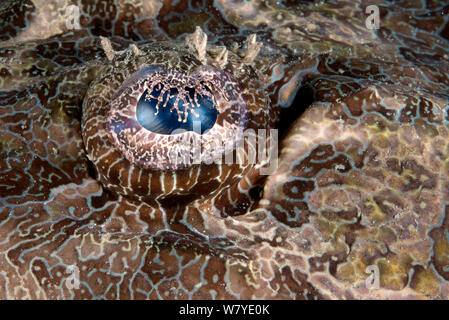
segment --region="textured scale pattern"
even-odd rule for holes
[[[377,1],[381,19],[380,30],[367,30],[364,1],[242,1],[222,0],[163,1],[26,0],[1,2],[0,6],[0,299],[224,299],[297,299],[376,298],[449,299],[449,77],[449,8],[444,1]],[[170,66],[182,72],[205,64],[229,73],[238,82],[245,105],[245,129],[279,129],[279,156],[277,169],[269,175],[261,174],[261,166],[244,163],[232,165],[202,164],[182,170],[157,170],[133,164],[116,149],[107,149],[107,126],[98,125],[107,114],[112,97],[124,81],[144,64]],[[207,35],[207,50],[197,56],[185,43],[198,25]],[[67,266],[74,265],[80,269],[80,289],[69,289],[65,284]],[[375,265],[380,271],[380,289],[366,289],[367,267]],[[70,29],[67,24],[69,5],[80,7],[80,29]],[[102,48],[101,37],[108,38],[117,55],[112,62]],[[224,45],[229,52],[226,65],[220,52]]]

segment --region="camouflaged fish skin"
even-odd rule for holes
[[[380,14],[380,29],[367,29],[366,1],[232,1],[228,0],[178,1],[63,1],[26,0],[1,2],[0,6],[0,299],[403,299],[449,299],[449,112],[449,41],[448,6],[442,1],[376,1]],[[224,92],[218,103],[236,101],[227,110],[234,113],[235,129],[279,129],[278,168],[268,175],[261,174],[264,165],[245,162],[238,164],[202,164],[159,170],[153,157],[145,157],[145,149],[159,151],[158,136],[125,134],[135,123],[111,128],[111,108],[118,107],[127,115],[135,106],[130,91],[139,89],[137,82],[124,82],[138,71],[152,65],[165,67],[181,81],[207,80],[216,92]],[[67,286],[68,266],[79,268],[79,289]],[[372,269],[378,271],[378,287],[367,286]],[[120,151],[125,136],[131,138]],[[116,141],[111,130],[118,133]]]

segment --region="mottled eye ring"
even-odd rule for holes
[[[200,66],[188,74],[157,65],[143,67],[124,82],[112,99],[106,125],[112,142],[129,161],[145,168],[165,170],[186,168],[193,164],[210,163],[233,149],[242,135],[245,122],[246,105],[239,84],[228,73],[210,66]]]
[[[227,56],[227,63],[221,66],[211,55],[206,61],[202,61],[185,48],[185,44],[160,43],[156,47],[153,43],[115,54],[111,63],[100,70],[98,76],[90,85],[83,103],[82,134],[87,153],[103,186],[113,192],[148,202],[161,201],[171,206],[171,200],[192,201],[233,185],[256,164],[251,156],[257,148],[255,144],[255,130],[266,129],[269,122],[267,100],[261,81],[250,65],[242,64],[241,57],[230,51]],[[216,53],[219,48],[211,46],[210,51]]]

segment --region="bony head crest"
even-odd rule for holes
[[[104,37],[100,37],[101,39],[101,44],[104,51],[109,61],[113,61],[115,56],[123,53],[128,50],[115,51],[112,47],[111,41],[108,38]],[[139,56],[143,55],[143,52],[139,50],[137,46],[134,44],[132,44],[128,47],[135,56]]]
[[[228,49],[224,46],[220,49],[213,60],[208,61],[207,54],[207,34],[198,25],[195,31],[190,35],[186,37],[186,43],[188,47],[194,54],[197,59],[204,65],[217,65],[222,69],[228,62]],[[262,46],[262,43],[256,41],[256,35],[253,34],[248,37],[245,50],[243,54],[242,63],[245,64],[251,64],[257,56]],[[112,47],[111,41],[105,37],[100,37],[102,47],[109,61],[113,61],[116,56],[123,53],[128,50],[115,51]],[[140,56],[144,54],[135,44],[131,44],[128,49],[136,56]],[[235,42],[233,51],[238,51],[238,46]]]
[[[195,31],[190,35],[186,39],[186,43],[189,48],[194,54],[199,61],[203,64],[208,64],[207,53],[207,34],[200,28],[202,27],[197,26]],[[258,54],[262,46],[262,43],[256,41],[256,36],[257,35],[253,34],[248,37],[247,42],[246,48],[243,57],[243,64],[250,64],[254,61]],[[223,46],[216,56],[212,63],[213,64],[218,64],[222,68],[227,64],[228,58],[228,52],[227,48]]]

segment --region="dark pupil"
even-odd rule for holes
[[[181,96],[177,104],[178,111],[173,107],[179,92],[175,87],[168,90],[163,90],[163,84],[155,85],[150,95],[148,95],[148,88],[143,94],[139,100],[136,110],[138,122],[146,129],[155,133],[162,134],[172,134],[174,130],[196,131],[202,134],[212,128],[216,121],[218,113],[214,105],[211,92],[208,88],[204,88],[209,94],[202,95],[197,93],[195,98],[195,88],[184,88],[190,97],[190,101],[186,95]],[[187,117],[184,112],[186,108],[185,103],[187,99],[187,109],[193,108],[199,117],[197,117],[189,110]],[[157,110],[158,100],[161,94],[163,91],[162,99],[159,103],[159,110]],[[184,122],[185,118],[188,120]],[[193,102],[194,106],[190,103]]]

